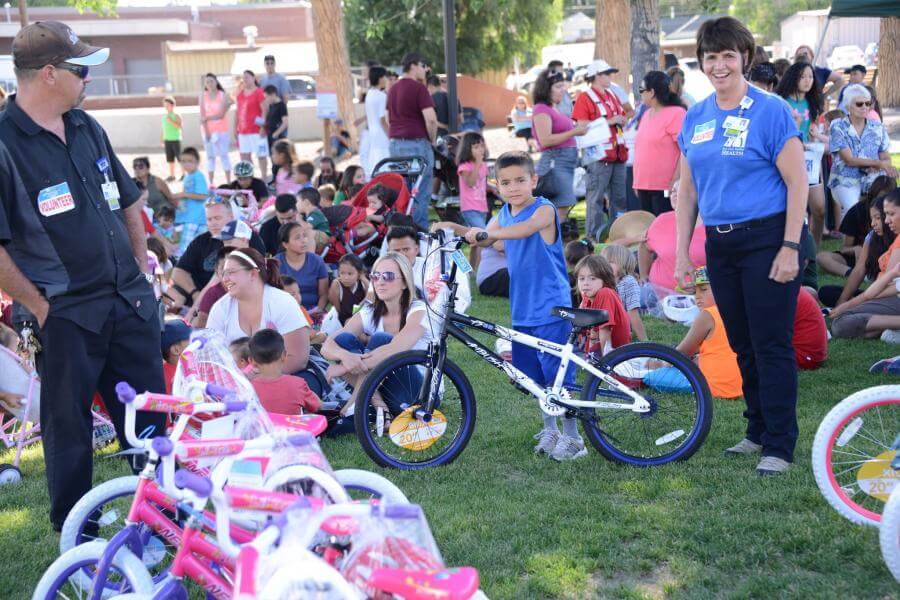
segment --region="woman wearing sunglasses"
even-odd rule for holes
[[[398,253],[389,252],[375,262],[370,276],[375,294],[373,301],[364,303],[360,310],[337,332],[326,341],[322,348],[322,356],[335,363],[327,371],[328,378],[343,377],[352,386],[385,358],[409,350],[426,348],[431,338],[431,331],[425,303],[415,299],[414,280],[408,260]],[[403,411],[401,405],[408,400],[406,390],[418,390],[411,380],[421,376],[415,370],[405,374],[397,373],[393,385],[384,387],[382,399],[393,417]],[[345,408],[353,406],[355,395]]]
[[[842,216],[859,201],[861,194],[866,193],[874,180],[879,176],[885,174],[895,179],[898,175],[897,170],[892,166],[889,153],[889,140],[887,132],[882,124],[867,117],[872,105],[872,96],[863,85],[854,84],[847,87],[844,92],[844,107],[849,116],[831,122],[829,150],[833,158],[833,164],[828,184],[834,197],[840,202],[842,209]]]

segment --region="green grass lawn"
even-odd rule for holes
[[[381,471],[424,508],[447,565],[473,565],[480,569],[483,590],[492,598],[892,598],[898,588],[881,561],[876,530],[852,525],[829,507],[817,490],[809,464],[812,439],[820,420],[835,403],[860,388],[890,382],[890,378],[869,375],[866,370],[874,361],[897,351],[880,341],[832,341],[828,362],[821,370],[800,375],[800,436],[794,468],[784,477],[761,479],[754,474],[754,458],[726,458],[721,451],[743,437],[742,403],[716,400],[713,426],[705,445],[690,461],[647,470],[628,468],[607,462],[595,452],[576,462],[559,464],[532,455],[532,436],[541,425],[537,406],[507,385],[497,372],[454,343],[452,354],[472,381],[478,400],[478,424],[468,448],[452,466],[423,472]],[[28,450],[23,461],[24,483],[0,489],[0,598],[27,598],[44,569],[56,558],[58,538],[47,522],[48,503],[40,447]],[[322,442],[334,467],[374,468],[353,437]],[[470,313],[503,323],[509,319],[507,302],[478,297]],[[650,339],[675,345],[685,329],[648,318]],[[126,473],[119,459],[97,458],[95,484]],[[2,453],[0,461],[11,459],[11,453]]]

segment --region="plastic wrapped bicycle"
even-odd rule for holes
[[[431,236],[438,241],[433,252],[440,252],[442,291],[429,310],[428,326],[433,327],[435,341],[427,349],[399,353],[379,363],[359,386],[354,415],[357,435],[367,454],[380,466],[404,469],[420,469],[450,463],[463,452],[475,428],[476,400],[472,385],[463,370],[447,356],[447,338],[455,338],[484,361],[504,373],[515,388],[535,398],[545,415],[578,417],[591,444],[608,460],[639,466],[654,466],[688,458],[703,444],[710,427],[713,409],[711,395],[703,375],[690,359],[670,347],[653,343],[637,343],[623,346],[599,358],[575,353],[578,335],[607,321],[606,311],[555,307],[552,314],[573,323],[572,333],[566,344],[554,343],[455,311],[456,273],[472,270],[461,251],[462,238],[443,239],[441,232]],[[552,387],[544,388],[468,333],[466,328],[538,350],[561,359]],[[570,389],[563,385],[565,374],[571,363],[579,367],[579,385]],[[668,366],[670,375],[651,386],[643,381],[649,373]],[[396,413],[385,406],[402,407]]]

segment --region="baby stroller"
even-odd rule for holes
[[[407,186],[405,172],[398,169],[390,172],[377,173],[353,198],[351,202],[322,209],[329,222],[331,236],[328,243],[321,253],[323,260],[329,264],[336,264],[345,254],[354,253],[369,264],[373,263],[379,252],[380,244],[392,215],[397,214],[409,215],[412,208],[412,194]],[[364,238],[357,238],[354,228],[365,220],[368,205],[367,198],[368,191],[376,184],[380,184],[396,196],[385,201],[389,210],[384,214],[384,221],[375,228],[375,232]],[[379,167],[390,161],[414,160],[424,165],[420,158],[411,159],[388,159],[379,163]],[[422,170],[420,166],[417,180],[421,179]]]
[[[18,483],[22,477],[19,467],[22,452],[24,448],[40,441],[40,431],[39,418],[40,381],[35,366],[34,358],[38,349],[37,342],[30,329],[26,327],[22,332],[18,354],[0,345],[0,372],[2,379],[0,390],[20,395],[24,398],[20,409],[8,412],[0,408],[0,448],[15,449],[15,453],[11,464],[0,464],[0,485]],[[92,407],[95,450],[115,440],[115,431],[101,404],[95,401]]]

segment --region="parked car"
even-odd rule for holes
[[[518,76],[514,73],[510,73],[507,77],[505,85],[508,90],[530,92],[531,88],[540,72],[545,68],[543,65],[536,65],[524,72],[520,72]]]
[[[288,76],[287,79],[291,89],[291,99],[315,99],[316,95],[316,82],[312,77],[306,76]]]
[[[835,47],[831,55],[828,59],[828,66],[831,70],[835,70],[847,68],[857,64],[864,64],[865,60],[865,56],[862,50],[857,45],[847,45]]]

